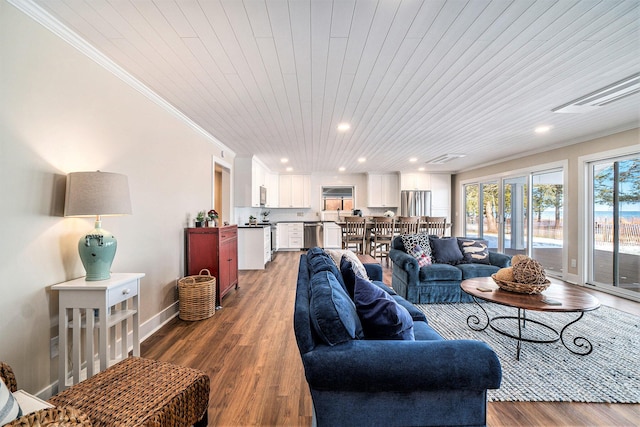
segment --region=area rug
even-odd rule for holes
[[[591,354],[583,356],[573,354],[564,347],[560,341],[543,344],[523,342],[519,362],[516,358],[516,340],[502,335],[490,328],[478,332],[471,330],[467,324],[468,315],[476,314],[482,319],[486,318],[477,304],[416,304],[418,308],[426,314],[429,324],[446,339],[469,339],[483,341],[490,345],[497,354],[502,365],[503,377],[500,390],[488,390],[488,401],[521,401],[619,403],[640,403],[640,318],[612,308],[603,306],[594,311],[587,312],[581,320],[567,328],[564,341],[572,342],[576,336],[587,337],[593,348]],[[546,313],[527,311],[527,318],[543,321],[559,331],[568,323],[577,318],[578,313]],[[517,309],[489,303],[482,303],[491,317],[517,314]],[[517,323],[513,322],[514,332],[517,333]]]

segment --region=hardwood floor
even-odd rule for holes
[[[211,392],[209,406],[209,425],[214,426],[311,426],[312,405],[293,331],[292,317],[300,252],[279,252],[265,270],[240,272],[240,288],[229,293],[222,301],[223,306],[211,319],[195,322],[185,322],[176,318],[142,343],[142,356],[200,369],[208,373],[211,379]],[[501,402],[488,404],[488,426],[632,426],[640,424],[640,405],[614,404]],[[640,304],[607,296],[605,304],[639,314]],[[384,282],[391,284],[391,271],[385,267]]]

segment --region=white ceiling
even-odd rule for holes
[[[552,109],[640,71],[640,1],[424,0],[220,0],[34,0],[38,5],[241,156],[254,154],[275,172],[284,170],[280,157],[290,158],[289,165],[299,172],[334,172],[342,165],[348,173],[415,170],[431,159],[450,152],[467,155],[443,165],[426,165],[429,171],[458,171],[494,161],[593,138],[640,125],[640,93],[585,114],[552,114]],[[352,123],[347,133],[337,133],[336,126],[341,121]],[[535,126],[553,126],[545,136],[534,133]],[[366,157],[366,163],[358,163],[358,157]]]

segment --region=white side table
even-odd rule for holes
[[[119,359],[126,358],[128,354],[128,323],[132,320],[133,344],[133,356],[140,356],[139,323],[139,301],[140,279],[146,275],[143,273],[114,273],[109,280],[95,281],[86,281],[84,277],[54,285],[51,289],[59,291],[59,379],[58,388],[59,392],[80,381],[83,361],[81,347],[83,329],[85,330],[84,337],[86,369],[86,379],[118,361],[116,351],[116,328],[119,323],[121,330],[121,348]],[[94,329],[98,329],[99,370],[94,369]],[[72,329],[72,344],[70,350],[67,341],[67,329]],[[72,379],[68,367],[69,351],[71,350]]]

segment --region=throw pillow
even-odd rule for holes
[[[414,340],[413,320],[407,309],[398,304],[391,296],[369,281],[356,275],[355,284],[355,292],[354,296],[357,312],[362,324],[365,338],[370,339]]]
[[[5,381],[0,380],[0,425],[4,425],[9,423],[22,416],[22,411],[18,404],[13,395],[4,382]]]
[[[413,249],[416,245],[420,246],[425,254],[430,258],[432,254],[431,252],[429,235],[426,233],[418,233],[416,234],[405,234],[401,235],[401,239],[404,245],[406,253],[411,254]]]
[[[430,265],[432,262],[430,254],[428,256],[427,254],[420,245],[415,245],[409,253],[418,261],[418,265],[421,267],[428,265]]]
[[[465,259],[457,243],[457,238],[453,237],[445,238],[436,238],[430,237],[430,244],[432,252],[432,256],[436,263],[456,265]]]
[[[345,258],[351,262],[353,268],[356,275],[368,280],[369,280],[366,270],[362,262],[358,258],[354,252],[348,250],[343,254],[343,258]]]
[[[364,337],[361,324],[354,304],[334,275],[329,272],[323,271],[314,275],[311,280],[310,318],[315,331],[324,342],[331,346],[354,339],[360,339]]]
[[[487,244],[481,241],[477,240],[462,238],[458,238],[458,244],[464,258],[464,261],[468,263],[473,263],[490,264],[488,247]]]

